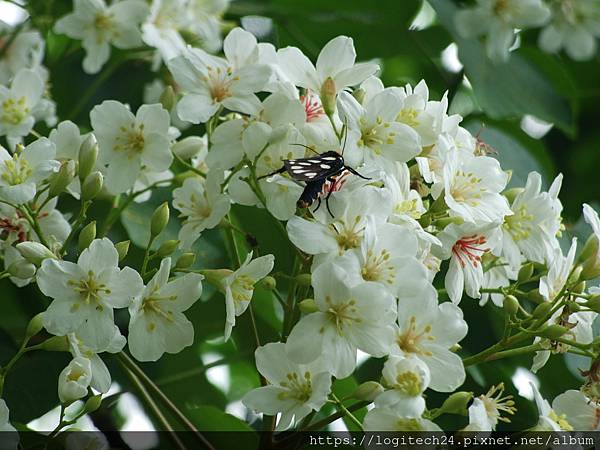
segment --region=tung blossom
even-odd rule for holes
[[[10,88],[0,85],[0,136],[6,136],[12,139],[19,139],[29,134],[36,120],[34,116],[36,108],[40,103],[44,89],[44,82],[35,71],[28,69],[22,69],[16,74],[11,83]]]

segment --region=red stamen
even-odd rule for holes
[[[307,122],[313,121],[317,119],[321,116],[325,114],[324,110],[321,105],[317,96],[314,95],[307,91],[306,95],[301,96],[300,100],[303,104],[305,109]]]
[[[453,245],[452,252],[458,260],[463,268],[469,263],[476,268],[479,263],[480,265],[481,255],[476,254],[476,252],[480,252],[482,254],[490,250],[487,248],[478,247],[486,244],[486,240],[484,236],[471,235],[473,236],[467,236],[460,239]]]

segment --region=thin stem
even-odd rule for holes
[[[151,236],[145,249],[144,256],[140,272],[142,279],[146,273],[147,266],[150,258],[150,250],[153,243],[156,237],[157,236]]]
[[[41,228],[37,219],[27,205],[23,205],[17,208],[23,215],[26,219],[36,234],[40,241],[45,247],[50,248],[50,246]]]
[[[206,178],[206,174],[202,172],[190,164],[185,161],[179,156],[177,154],[173,153],[178,162],[184,166],[184,167],[198,175],[202,177],[202,178]]]
[[[119,361],[144,382],[159,398],[172,413],[177,417],[180,422],[194,434],[204,447],[210,450],[215,450],[211,443],[206,439],[177,407],[164,393],[145,373],[124,351],[117,354]]]
[[[347,412],[351,413],[367,406],[372,402],[365,401],[361,401],[347,407],[345,407],[345,411],[338,411],[325,418],[306,427],[299,431],[310,431],[319,430],[338,419],[344,416]]]
[[[90,201],[82,202],[78,215],[75,221],[72,226],[71,230],[60,249],[59,254],[62,255],[66,252],[71,241],[74,237],[76,233],[79,229],[81,225],[85,220],[87,211],[91,203]]]
[[[490,361],[516,356],[533,352],[538,351],[543,349],[540,343],[536,343],[530,345],[508,350],[504,351],[497,352],[485,358],[484,361]]]
[[[361,431],[363,430],[362,425],[362,423],[353,415],[351,411],[348,410],[340,399],[332,392],[331,395],[334,401],[341,411],[345,413],[345,414],[359,429]]]

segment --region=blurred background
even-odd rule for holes
[[[513,170],[511,186],[523,186],[530,170],[539,171],[547,188],[558,172],[565,175],[560,197],[565,208],[565,242],[575,235],[583,241],[589,232],[580,219],[581,203],[587,202],[598,208],[600,199],[600,126],[600,61],[598,55],[589,62],[575,62],[562,55],[547,55],[537,48],[537,30],[522,33],[508,63],[490,62],[480,41],[460,39],[451,20],[456,8],[470,2],[403,0],[330,0],[259,0],[232,1],[224,17],[226,28],[239,23],[263,41],[279,47],[295,45],[314,61],[323,45],[338,34],[353,37],[359,61],[374,60],[381,64],[381,77],[386,85],[414,85],[425,78],[433,100],[448,92],[451,113],[463,114],[465,126],[491,147],[504,168]],[[242,316],[231,341],[223,344],[224,304],[222,296],[206,287],[202,299],[187,314],[196,326],[196,344],[177,355],[166,355],[157,363],[141,366],[201,429],[249,429],[260,425],[238,400],[250,389],[259,385],[247,315]],[[46,65],[50,71],[50,89],[60,121],[69,118],[87,131],[90,108],[106,99],[116,99],[137,109],[148,93],[148,84],[158,76],[167,84],[171,81],[164,67],[152,73],[150,60],[138,59],[108,65],[101,74],[90,76],[81,71],[82,49],[67,37],[54,34],[51,29],[57,19],[71,10],[71,0],[30,1],[31,22],[46,38]],[[503,424],[505,429],[521,429],[537,422],[537,413],[531,400],[530,380],[541,385],[542,394],[550,399],[570,388],[581,386],[578,368],[587,368],[575,355],[553,358],[536,376],[530,373],[531,356],[513,358],[469,368],[464,390],[484,393],[490,385],[505,382],[508,393],[514,395],[519,412],[512,424]],[[6,396],[13,419],[36,428],[52,427],[57,413],[56,377],[68,361],[68,356],[38,352],[24,358],[7,381]],[[33,286],[18,291],[9,281],[0,280],[0,363],[13,355],[28,319],[48,305]],[[110,398],[84,426],[150,430],[153,426],[111,356],[105,358],[116,382]],[[489,302],[484,308],[467,298],[461,304],[471,330],[463,345],[464,354],[474,353],[497,341],[503,314]],[[291,261],[284,237],[268,235],[268,217],[259,211],[237,206],[233,211],[242,227],[256,237],[262,250],[277,255],[276,271],[290,271]],[[136,245],[145,245],[148,219],[156,206],[169,197],[159,190],[148,203],[131,205],[111,236],[115,242],[126,238],[126,230]],[[281,313],[270,293],[261,290],[254,298],[262,340],[276,340]],[[201,267],[225,267],[228,262],[219,230],[208,231],[196,249]],[[383,361],[366,358],[354,377],[336,382],[335,391],[344,396],[362,381],[378,378]],[[12,2],[0,1],[0,19],[15,26],[27,19],[26,13]],[[464,419],[444,416],[440,422],[441,427],[463,426]],[[111,205],[107,202],[91,213],[101,220]],[[444,397],[431,392],[427,404],[438,407]],[[134,248],[125,263],[136,264],[142,252]],[[333,429],[345,429],[354,425],[337,420]],[[172,226],[162,239],[175,238],[174,217]],[[201,128],[191,127],[184,134],[202,133]],[[113,48],[112,61],[119,59],[121,54]],[[64,202],[61,211],[76,207]]]

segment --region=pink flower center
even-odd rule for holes
[[[323,109],[317,96],[307,91],[307,94],[300,97],[300,99],[304,106],[306,114],[307,122],[313,121],[317,119],[324,114],[325,114]]]
[[[490,249],[480,247],[486,244],[486,240],[484,236],[471,235],[473,236],[467,236],[460,239],[455,243],[452,249],[453,256],[454,254],[463,268],[469,263],[474,267],[477,267],[481,260],[481,255]]]

